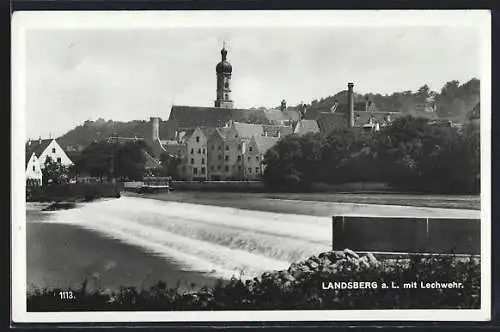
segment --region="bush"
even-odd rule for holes
[[[288,310],[296,309],[311,310],[362,309],[476,309],[480,307],[480,261],[474,257],[460,258],[452,255],[444,256],[426,256],[418,255],[408,258],[377,260],[371,253],[363,257],[347,249],[343,252],[325,252],[301,262],[291,264],[288,270],[264,273],[260,277],[249,280],[234,278],[225,283],[221,281],[212,288],[203,287],[200,290],[181,294],[176,287],[169,289],[165,283],[161,282],[147,290],[138,290],[132,287],[123,287],[115,292],[92,291],[87,293],[85,286],[73,291],[78,301],[60,300],[58,294],[60,290],[35,290],[28,294],[28,311],[115,310]],[[323,289],[323,284],[330,282],[377,282],[377,289],[345,289],[339,290]],[[462,283],[463,288],[403,288],[403,282],[451,282]],[[390,286],[393,281],[401,288],[383,288],[383,282]]]
[[[302,191],[307,189],[312,182],[323,182],[331,184],[339,184],[353,182],[380,182],[389,184],[396,189],[411,192],[454,194],[477,194],[480,190],[480,146],[479,131],[467,125],[463,130],[453,127],[442,127],[429,124],[427,120],[410,116],[397,119],[389,126],[376,133],[365,132],[357,128],[336,130],[323,137],[319,135],[287,136],[266,152],[264,159],[265,169],[262,179],[270,190]]]

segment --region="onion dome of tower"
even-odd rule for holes
[[[232,73],[232,67],[230,63],[226,60],[227,52],[227,51],[224,46],[221,51],[222,61],[217,64],[216,67],[216,72],[219,73]]]

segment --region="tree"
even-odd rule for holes
[[[429,191],[444,193],[466,193],[479,192],[479,143],[478,132],[470,131],[461,132],[455,127],[442,127],[430,125],[426,120],[409,117],[397,119],[390,127],[382,129],[374,144],[378,153],[377,158],[385,172],[384,176],[387,181],[397,187],[408,190]]]
[[[80,157],[76,163],[76,169],[79,174],[87,173],[92,176],[99,177],[101,180],[105,177],[111,177],[114,170],[114,157],[118,149],[118,145],[114,143],[108,143],[104,141],[93,143],[83,150]]]
[[[174,179],[178,179],[179,177],[178,166],[179,166],[181,161],[178,157],[171,155],[167,153],[163,153],[160,157],[160,162],[162,166],[162,170],[161,172],[162,176],[169,176],[173,178]]]
[[[143,150],[143,146],[142,142],[128,142],[118,147],[116,151],[114,158],[114,176],[121,179],[122,181],[129,180],[142,180],[145,170],[145,158]]]
[[[278,141],[276,145],[267,151],[263,161],[265,168],[263,179],[266,184],[275,188],[287,188],[292,189],[305,188],[318,178],[318,166],[321,159],[321,137],[317,134],[307,134],[299,137],[294,135],[288,136]]]
[[[332,183],[347,181],[349,180],[346,173],[350,173],[349,168],[353,167],[353,161],[357,159],[358,155],[363,149],[367,147],[367,143],[371,140],[371,134],[365,132],[361,132],[355,129],[340,129],[330,133],[329,135],[325,137],[321,153],[321,164],[323,165],[321,177],[325,182]]]
[[[426,84],[425,84],[417,90],[416,94],[415,94],[418,99],[423,102],[423,101],[427,100],[428,97],[429,99],[430,93],[430,89],[428,85]]]
[[[44,168],[42,169],[43,185],[52,184],[61,184],[69,182],[69,175],[68,168],[63,165],[59,162],[53,161],[49,155],[44,164]]]
[[[115,143],[109,143],[105,141],[101,141],[92,144],[82,151],[82,153],[76,164],[76,169],[78,173],[88,173],[92,176],[100,177],[102,182],[104,177],[111,178],[119,178],[122,180],[142,180],[145,170],[145,159],[143,150],[146,148],[144,141],[134,141],[123,144]]]

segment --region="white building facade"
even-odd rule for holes
[[[43,170],[47,161],[49,158],[53,161],[67,167],[68,167],[74,164],[55,139],[46,139],[44,140],[41,139],[37,140],[29,140],[26,144],[25,149],[26,155],[26,184],[30,186],[38,186],[43,184]]]

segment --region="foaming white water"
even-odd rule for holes
[[[89,203],[75,209],[58,211],[45,222],[66,223],[77,225],[100,233],[107,237],[137,246],[178,263],[182,269],[207,273],[214,276],[225,278],[233,276],[253,277],[265,271],[284,269],[293,261],[304,258],[327,249],[330,245],[331,219],[305,216],[239,210],[237,209],[159,201],[132,197],[123,197],[119,199]]]

